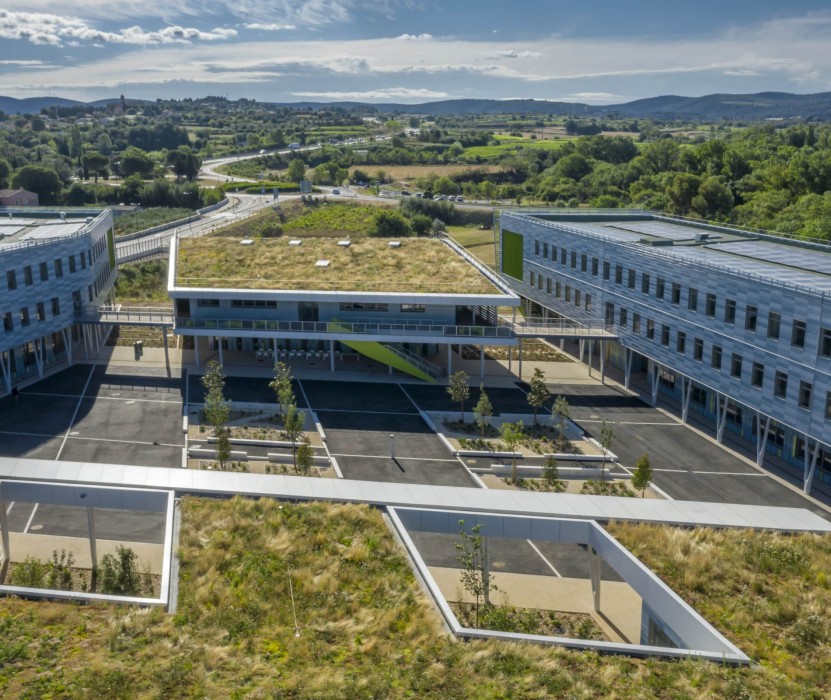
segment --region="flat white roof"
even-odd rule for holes
[[[788,531],[831,532],[831,522],[805,509],[706,502],[527,492],[351,480],[191,470],[186,469],[40,460],[0,457],[0,479],[22,480],[172,490],[191,494],[265,496],[279,498],[368,503],[373,505],[422,508],[474,510],[489,513],[553,516],[603,521],[614,520],[646,522],[686,526],[736,527]]]

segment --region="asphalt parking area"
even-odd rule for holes
[[[328,410],[345,412],[352,411],[378,414],[385,413],[402,413],[417,414],[417,409],[397,384],[369,382],[302,380],[302,388],[310,405],[315,411]]]
[[[363,480],[473,487],[477,486],[464,467],[446,448],[418,414],[418,409],[398,385],[373,383],[309,381],[303,380],[302,390],[319,419],[326,435],[329,452],[336,458],[345,478]]]
[[[516,573],[520,574],[569,578],[589,579],[589,564],[585,546],[570,544],[490,537],[487,541],[490,564],[492,572]],[[431,567],[459,568],[458,553],[455,545],[462,542],[459,535],[423,532],[408,532],[426,564]],[[605,561],[601,564],[601,578],[606,581],[623,581]]]
[[[77,507],[19,502],[11,502],[7,508],[7,519],[10,532],[42,536],[58,536],[88,538],[88,523],[86,509]],[[163,544],[165,532],[165,513],[95,508],[94,515],[96,539],[155,544]]]
[[[0,398],[0,453],[4,456],[53,460],[157,466],[176,466],[180,464],[184,437],[182,433],[182,383],[180,378],[168,378],[163,370],[137,368],[128,375],[99,366],[77,365],[22,390],[17,401],[10,397]]]
[[[460,404],[452,401],[445,386],[421,385],[406,385],[404,389],[420,408],[425,411],[459,412]],[[531,413],[527,400],[526,394],[519,388],[523,384],[518,384],[518,388],[492,387],[486,388],[486,393],[492,404],[496,414],[506,413],[511,414]],[[480,397],[480,391],[474,377],[470,379],[470,397],[465,403],[465,411],[472,411]],[[541,409],[542,413],[548,409]]]
[[[268,386],[273,377],[237,377],[225,376],[224,396],[232,402],[274,404],[276,409],[276,395],[273,389]],[[187,402],[192,403],[203,403],[205,392],[201,381],[203,375],[195,374],[189,374],[187,384]],[[296,379],[293,383],[294,394],[298,408],[308,408],[307,403]]]

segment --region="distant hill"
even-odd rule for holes
[[[10,97],[0,96],[0,111],[9,114],[35,114],[40,113],[41,109],[56,106],[76,106],[84,103],[74,100],[56,97],[36,97],[20,99]]]
[[[730,119],[753,121],[769,119],[796,119],[831,120],[831,92],[808,94],[796,94],[776,92],[765,92],[754,94],[715,94],[698,97],[668,95],[642,99],[622,104],[598,105],[527,99],[502,100],[482,99],[445,100],[419,104],[340,102],[314,102],[272,103],[276,106],[302,110],[313,110],[326,108],[359,109],[382,114],[415,114],[432,116],[458,114],[533,114],[599,118],[613,115],[625,118],[677,118],[690,120],[711,121]],[[43,107],[80,105],[84,103],[63,98],[49,97],[18,99],[0,96],[0,110],[8,114],[23,113],[38,113]],[[89,103],[92,108],[99,108],[117,102],[119,98],[111,98]],[[129,99],[128,104],[138,105],[150,101]]]

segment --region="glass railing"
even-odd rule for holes
[[[416,334],[422,336],[480,338],[513,338],[511,328],[491,326],[474,326],[395,322],[376,323],[336,321],[330,322],[263,320],[251,319],[229,319],[179,318],[177,322],[178,329],[195,329],[232,331],[237,330],[275,332],[338,334],[389,335]]]

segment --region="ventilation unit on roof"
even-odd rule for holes
[[[700,243],[708,241],[710,237],[710,234],[705,232],[700,232],[702,233],[696,233],[695,236],[695,242]]]
[[[298,246],[302,245],[302,240],[298,239],[293,239],[289,241],[289,245],[292,246]]]
[[[400,248],[402,242],[398,241],[392,241],[387,244],[391,248]]]
[[[337,245],[341,247],[348,247],[352,244],[350,240],[340,240],[342,241],[338,241]]]
[[[656,238],[652,239],[648,238],[641,238],[638,242],[643,245],[654,247],[665,247],[673,245],[673,240],[669,239],[664,239]]]
[[[328,268],[331,262],[327,259],[323,259],[321,260],[316,261],[315,266],[318,268]]]

